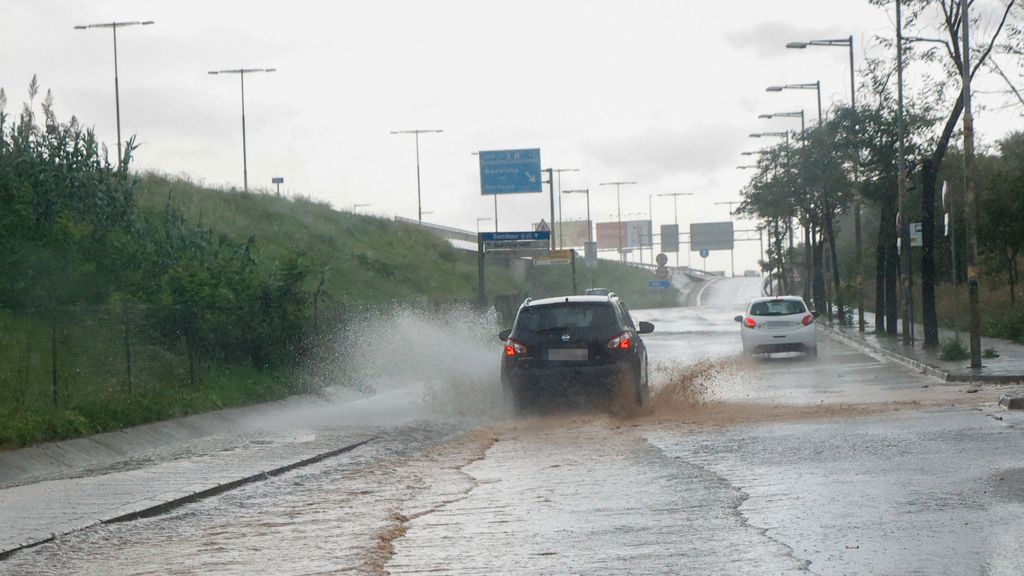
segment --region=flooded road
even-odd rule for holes
[[[497,365],[474,358],[455,389],[461,403],[456,413],[436,410],[444,389],[415,393],[415,401],[380,403],[334,413],[350,431],[372,435],[375,440],[348,453],[143,520],[95,526],[15,554],[0,563],[1,574],[404,574],[427,573],[488,574],[1017,574],[1024,549],[1024,416],[995,408],[999,387],[970,392],[966,385],[950,385],[821,337],[821,358],[810,362],[796,355],[748,360],[738,357],[739,330],[732,318],[758,287],[757,278],[717,281],[703,293],[701,308],[633,311],[638,320],[654,321],[658,330],[647,338],[656,394],[643,414],[623,419],[578,406],[513,421],[494,406],[486,366]],[[340,426],[326,416],[288,426],[312,430]],[[387,405],[402,405],[401,418],[388,418]],[[456,354],[432,362],[460,364]],[[420,402],[434,407],[416,412]]]

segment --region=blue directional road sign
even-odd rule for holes
[[[481,195],[487,195],[522,193],[537,193],[542,192],[540,149],[523,149],[519,150],[480,151],[479,155],[481,186]]]
[[[667,280],[655,280],[653,281],[649,281],[648,284],[649,288],[654,289],[668,289],[671,285],[671,281]]]
[[[704,258],[708,258],[710,251],[706,248],[702,248],[699,252],[700,257]]]
[[[550,231],[525,231],[503,232],[491,232],[481,233],[484,242],[509,241],[529,241],[533,240],[546,241],[550,240]]]

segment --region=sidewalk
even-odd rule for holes
[[[947,382],[1016,383],[1024,381],[1024,345],[1006,340],[981,337],[981,350],[993,349],[1000,355],[995,358],[983,358],[981,369],[971,369],[969,360],[955,361],[945,361],[940,358],[941,349],[927,350],[923,348],[923,326],[915,324],[915,342],[908,346],[903,346],[901,336],[877,335],[874,331],[874,314],[865,312],[865,333],[860,333],[856,325],[846,326],[819,324],[829,334],[854,345],[891,358],[906,365],[913,367]],[[939,343],[955,339],[956,335],[952,330],[939,328]],[[960,331],[960,341],[965,348],[969,348],[969,333]]]
[[[357,449],[374,439],[372,428],[361,426],[325,426],[312,423],[330,419],[330,403],[316,398],[298,397],[279,402],[232,409],[135,427],[131,429],[0,453],[0,565],[9,554],[96,524],[116,522],[158,514],[187,503],[218,494],[247,483],[259,481]],[[278,422],[308,422],[309,426],[281,426]]]

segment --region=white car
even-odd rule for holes
[[[761,297],[751,300],[744,315],[738,315],[734,319],[741,324],[741,336],[744,355],[778,352],[803,352],[811,357],[817,357],[817,348],[815,324],[817,313],[810,311],[800,296],[779,296],[777,297]]]

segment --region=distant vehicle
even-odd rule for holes
[[[759,277],[760,275],[759,271],[753,270],[745,270],[744,273],[744,277]]]
[[[819,313],[810,311],[800,296],[780,296],[778,297],[762,297],[751,300],[744,315],[735,316],[734,320],[741,324],[741,339],[745,355],[779,352],[802,352],[811,357],[817,357],[817,346],[814,320]]]
[[[631,409],[639,406],[649,394],[648,365],[646,347],[639,335],[653,332],[654,324],[640,321],[636,327],[627,308],[614,293],[602,296],[566,296],[536,300],[526,299],[519,309],[512,328],[501,332],[498,336],[505,344],[501,362],[501,380],[504,393],[511,401],[517,413],[528,407],[532,401],[543,395],[562,395],[570,392],[603,394]]]
[[[608,288],[589,288],[585,290],[585,295],[600,296],[606,296],[612,293]]]

